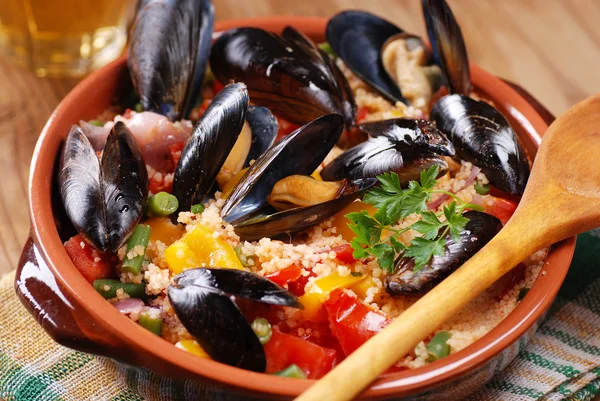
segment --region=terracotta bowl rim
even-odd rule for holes
[[[199,358],[174,347],[169,343],[138,326],[111,306],[96,291],[90,291],[90,286],[77,271],[64,250],[53,219],[50,201],[51,178],[47,172],[52,171],[55,154],[47,148],[54,146],[58,133],[51,134],[53,127],[62,117],[66,110],[75,107],[73,100],[85,93],[90,93],[96,82],[101,82],[104,77],[116,74],[126,61],[123,57],[94,73],[77,85],[64,99],[50,117],[36,145],[31,164],[29,186],[29,202],[32,234],[49,268],[66,291],[93,321],[102,324],[124,344],[133,346],[137,351],[146,353],[154,363],[166,361],[189,373],[189,377],[205,378],[247,392],[277,395],[296,396],[312,384],[312,380],[293,380],[251,372],[212,361]],[[556,295],[566,275],[574,250],[575,241],[574,237],[553,246],[547,261],[552,268],[545,267],[546,274],[539,277],[528,294],[508,317],[489,333],[470,346],[450,356],[421,368],[392,374],[381,377],[364,393],[363,397],[378,397],[410,394],[428,387],[445,383],[479,367],[518,339],[543,316]],[[547,125],[531,105],[504,82],[472,64],[473,81],[497,102],[502,103],[513,117],[538,132],[545,132]],[[327,19],[318,17],[271,17],[232,20],[217,22],[214,31],[222,31],[236,26],[251,25],[274,30],[289,25],[298,27],[309,35],[317,35],[323,32]],[[531,139],[539,145],[540,138],[530,133]]]

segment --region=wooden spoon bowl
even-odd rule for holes
[[[514,215],[504,227],[483,249],[445,280],[420,299],[383,330],[364,344],[321,380],[296,399],[298,401],[341,401],[350,400],[382,373],[502,276],[532,253],[561,240],[596,227],[600,226],[600,162],[594,162],[600,155],[600,94],[577,104],[554,122],[547,131],[538,151],[524,195]]]

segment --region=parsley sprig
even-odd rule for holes
[[[395,172],[385,173],[377,177],[380,183],[380,187],[375,188],[366,193],[363,201],[374,206],[378,209],[372,217],[366,210],[345,215],[352,222],[349,226],[356,235],[351,244],[354,250],[353,256],[357,259],[375,257],[382,268],[392,273],[397,260],[401,257],[413,258],[415,263],[414,268],[415,272],[423,268],[433,256],[443,255],[447,234],[455,241],[460,241],[460,232],[464,230],[468,219],[462,215],[466,209],[481,210],[480,206],[464,202],[454,194],[447,191],[434,189],[439,171],[438,165],[421,172],[420,182],[410,181],[407,189],[402,189],[399,177]],[[428,210],[427,204],[433,194],[445,194],[454,200],[439,213]],[[398,222],[415,213],[420,215],[421,219],[413,224],[402,229],[393,229]],[[422,234],[413,239],[407,247],[397,237],[412,229]]]

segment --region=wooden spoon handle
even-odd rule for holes
[[[479,252],[450,276],[421,298],[383,330],[364,344],[324,377],[296,399],[296,401],[348,401],[358,394],[374,380],[402,357],[412,351],[419,342],[431,334],[478,295],[529,255],[547,245],[541,230],[518,219],[513,219]]]

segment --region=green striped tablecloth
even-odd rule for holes
[[[209,396],[195,382],[177,382],[150,372],[118,364],[111,360],[77,352],[55,344],[34,321],[17,299],[12,287],[13,273],[0,280],[0,397],[6,401],[155,400],[173,400],[234,401],[221,393]],[[579,236],[573,265],[555,303],[537,334],[527,347],[505,371],[497,376],[479,392],[468,399],[473,401],[590,400],[600,391],[600,234],[587,233]]]

